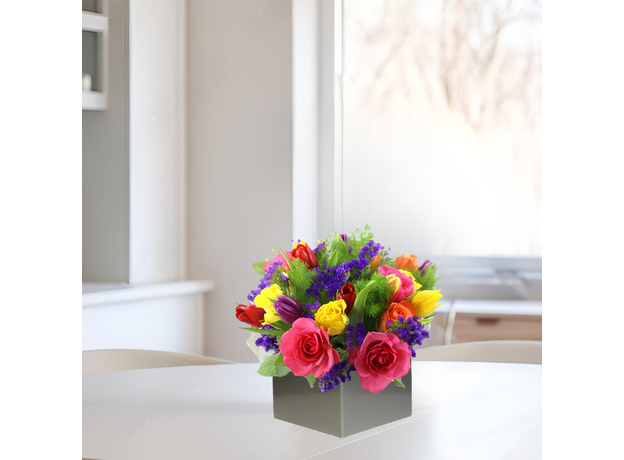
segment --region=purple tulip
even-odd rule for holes
[[[280,317],[285,323],[292,324],[298,319],[302,317],[303,313],[303,307],[300,302],[293,298],[287,296],[281,295],[274,301],[274,307],[276,311]]]
[[[434,265],[428,260],[426,260],[419,268],[422,277],[423,276],[424,276],[426,266],[429,265]]]
[[[348,239],[348,238],[347,234],[340,234],[340,236],[345,243],[347,243]]]

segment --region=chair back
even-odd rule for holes
[[[417,349],[415,361],[458,361],[491,362],[542,364],[542,341],[512,340],[500,340],[495,341],[469,342]]]
[[[116,349],[110,349],[108,350],[94,350],[82,352],[82,373],[85,374],[125,370],[180,366],[197,365],[230,364],[234,362],[205,356],[169,352],[148,350]]]

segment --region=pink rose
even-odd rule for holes
[[[394,291],[389,302],[398,302],[405,299],[414,292],[414,282],[412,278],[395,268],[383,265],[378,268],[378,272],[389,279],[389,283],[398,279],[400,282],[397,290]]]
[[[279,347],[284,357],[284,363],[295,375],[306,376],[312,372],[315,378],[318,378],[330,369],[334,363],[339,361],[340,357],[337,351],[333,349],[329,339],[328,333],[324,329],[316,328],[314,319],[306,318],[299,318],[293,323],[293,327],[282,335],[281,341]]]
[[[282,267],[285,272],[289,269],[285,263],[285,259],[281,252],[280,251],[275,258],[271,260],[266,262],[263,266],[263,268],[265,272],[277,261],[283,262],[282,263]],[[291,252],[286,252],[287,256],[288,256],[289,260],[293,260],[293,256],[292,256]]]
[[[411,354],[408,345],[392,333],[369,332],[365,338],[355,361],[355,366],[363,388],[375,393],[382,391],[393,380],[403,377],[410,370]]]

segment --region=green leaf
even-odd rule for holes
[[[253,332],[260,334],[270,335],[281,336],[285,331],[280,330],[268,329],[245,328],[241,328],[241,329]]]
[[[276,366],[276,376],[278,377],[282,377],[290,373],[291,371],[287,366],[283,365],[279,366]]]
[[[259,368],[257,372],[261,375],[269,377],[274,376],[278,376],[278,372],[276,364],[282,353],[278,353],[280,354],[270,356],[263,361]],[[282,358],[282,364],[283,362],[283,356]]]
[[[398,387],[405,388],[405,385],[403,384],[401,379],[395,379],[393,380],[394,382]]]
[[[255,263],[251,266],[261,275],[265,275],[266,272],[265,271],[263,267],[263,265],[267,262],[259,262]]]
[[[418,319],[416,320],[421,324],[425,325],[431,323],[433,318],[431,317],[426,317],[428,318]]]
[[[284,365],[283,356],[282,352],[277,355],[278,356],[277,360],[275,362],[276,372],[276,376],[278,377],[282,377],[286,375],[292,371],[288,368],[288,367]]]
[[[289,270],[291,269],[290,264],[290,259],[284,251],[279,246],[280,251],[284,258],[284,262],[286,266],[284,269],[286,269],[287,268]]]
[[[308,380],[309,385],[310,383],[310,388],[314,388],[315,380],[316,380],[313,374],[314,373],[311,373],[304,377]]]
[[[349,323],[355,326],[355,325],[363,322],[364,318],[366,299],[368,293],[372,287],[375,283],[375,281],[370,281],[361,291],[357,293],[356,299],[352,310],[349,316]]]
[[[340,361],[349,359],[348,358],[348,351],[342,348],[334,348],[338,353],[340,357]]]
[[[280,331],[285,332],[291,329],[292,327],[292,325],[286,323],[280,320],[277,321],[272,323],[271,322],[271,326],[277,327]]]
[[[332,252],[332,253],[328,263],[329,266],[336,266],[338,262],[339,258],[339,253],[337,249]]]

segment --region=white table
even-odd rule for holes
[[[85,375],[83,379],[83,457],[99,459],[297,459],[316,458],[371,459],[526,459],[541,458],[541,365],[524,364],[438,362],[421,362],[413,361],[413,416],[345,438],[339,438],[273,419],[271,379],[257,375],[258,364],[198,366],[137,370]]]

